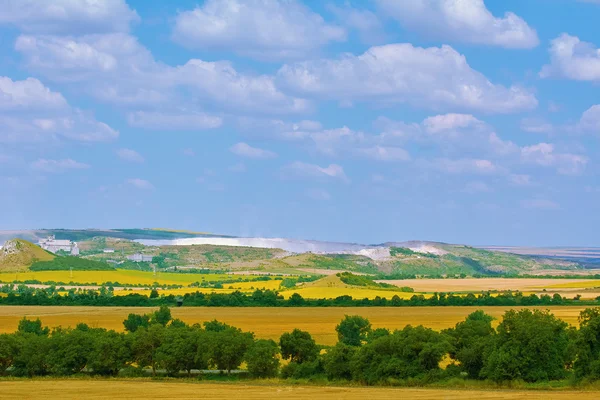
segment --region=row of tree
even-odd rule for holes
[[[339,342],[333,347],[320,347],[308,332],[296,329],[281,336],[278,343],[272,340],[256,339],[253,334],[215,320],[191,326],[171,317],[169,307],[163,306],[156,312],[144,315],[130,314],[124,322],[125,334],[80,324],[74,329],[50,329],[43,327],[40,320],[21,320],[16,333],[0,335],[0,373],[19,376],[66,375],[82,373],[110,376],[143,372],[143,368],[173,376],[212,369],[230,373],[244,365],[250,376],[257,378],[280,376],[284,378],[305,379],[318,378],[336,381],[352,381],[363,384],[422,384],[451,377],[502,382],[517,380],[532,382],[559,380],[570,376],[576,381],[584,379],[595,380],[600,378],[600,308],[585,309],[580,315],[578,330],[546,311],[535,310],[507,311],[497,327],[493,327],[493,318],[482,311],[476,311],[454,327],[440,332],[421,326],[409,326],[392,332],[384,328],[373,329],[367,318],[347,315],[336,328]],[[439,366],[448,357],[452,361],[445,369]],[[281,360],[287,360],[286,365],[280,368]]]
[[[535,294],[525,295],[520,292],[507,292],[503,293],[485,292],[478,294],[457,295],[450,293],[436,293],[429,297],[415,294],[406,299],[396,295],[389,299],[381,297],[360,299],[347,295],[329,299],[306,299],[296,292],[286,300],[278,291],[256,289],[251,295],[237,291],[230,293],[204,293],[199,291],[185,294],[181,297],[172,295],[160,296],[158,291],[153,291],[150,296],[134,293],[123,295],[115,295],[113,289],[104,286],[97,290],[71,289],[65,294],[61,293],[60,288],[54,286],[47,288],[32,288],[25,285],[8,285],[0,286],[0,292],[6,293],[5,297],[0,297],[0,305],[53,305],[86,306],[158,306],[162,305],[173,306],[248,307],[352,307],[389,306],[399,307],[420,306],[525,306],[548,305],[599,305],[600,299],[582,301],[578,295],[571,299],[555,294],[551,296],[545,293],[539,296]]]

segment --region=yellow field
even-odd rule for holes
[[[478,292],[492,290],[496,290],[501,291],[505,290],[520,291],[540,291],[544,289],[561,288],[581,288],[600,287],[600,281],[596,280],[572,279],[536,279],[514,278],[467,278],[463,279],[420,279],[394,280],[380,281],[400,286],[406,286],[411,287],[418,292]]]
[[[587,400],[596,399],[600,396],[600,392],[584,391],[556,391],[474,390],[425,389],[403,388],[357,387],[330,387],[277,385],[269,382],[245,383],[232,383],[228,384],[169,380],[157,382],[146,379],[108,380],[95,379],[85,380],[16,380],[0,381],[0,388],[3,399],[79,399],[83,397],[87,399],[147,399],[151,398],[172,399],[204,398],[209,399],[235,399],[240,398],[252,400],[269,398],[276,399],[330,399],[361,400],[366,398],[387,399],[443,399],[448,400],[471,399],[486,400],[509,399],[520,399],[524,398],[536,400],[559,399],[574,399]]]
[[[218,274],[200,274],[172,273],[160,272],[155,276],[150,272],[130,270],[116,270],[114,271],[73,271],[71,276],[71,271],[44,271],[12,273],[0,273],[0,282],[11,282],[15,280],[38,280],[42,282],[51,281],[63,282],[88,283],[95,282],[99,284],[106,282],[118,282],[124,284],[146,284],[150,285],[157,281],[160,284],[175,284],[186,285],[194,282],[222,280],[239,278],[239,276]],[[237,283],[233,285],[238,285],[242,283]]]
[[[345,315],[360,315],[368,318],[374,327],[385,327],[391,329],[400,329],[409,324],[426,326],[438,330],[454,326],[458,322],[463,320],[471,312],[480,309],[499,319],[509,307],[346,307],[298,308],[192,307],[180,307],[171,310],[173,316],[191,324],[215,319],[255,333],[260,338],[278,339],[282,333],[291,331],[295,328],[309,331],[320,344],[331,345],[337,341],[335,327]],[[0,306],[0,333],[14,332],[17,328],[18,321],[24,317],[35,318],[39,317],[46,326],[73,326],[82,321],[93,327],[101,327],[123,331],[122,322],[129,313],[147,314],[155,309],[140,307],[97,307],[25,306]],[[529,308],[549,309],[558,317],[575,326],[579,314],[585,307],[567,306],[569,307],[531,307]]]
[[[378,296],[382,298],[390,299],[396,295],[404,299],[409,299],[414,295],[420,293],[410,293],[397,291],[370,289],[366,289],[355,287],[306,287],[282,291],[281,294],[285,299],[289,298],[292,294],[297,293],[306,298],[318,299],[325,298],[335,298],[340,296],[349,295],[356,299],[361,299],[366,298],[373,299]],[[430,297],[430,295],[425,295],[425,297]]]

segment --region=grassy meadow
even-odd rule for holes
[[[452,327],[473,311],[480,309],[499,319],[509,307],[330,307],[275,308],[265,307],[182,307],[171,309],[173,317],[190,324],[216,319],[247,331],[252,331],[260,338],[278,340],[282,333],[291,331],[296,328],[310,332],[319,344],[332,345],[337,341],[335,327],[345,315],[360,315],[369,319],[374,328],[381,327],[392,329],[400,329],[407,325],[423,325],[437,330]],[[152,310],[142,307],[24,306],[0,306],[0,333],[10,333],[16,330],[20,319],[25,316],[29,318],[40,318],[45,326],[74,326],[81,321],[91,326],[123,331],[122,323],[129,313],[145,314]],[[530,307],[530,308],[549,309],[558,317],[570,324],[576,325],[579,313],[587,307],[567,306],[545,307]],[[524,307],[511,307],[516,309]]]

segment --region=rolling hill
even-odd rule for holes
[[[0,272],[10,272],[27,270],[29,266],[36,262],[43,262],[52,261],[55,257],[53,254],[42,249],[38,246],[32,243],[22,239],[13,239],[4,243],[4,244],[0,250]]]

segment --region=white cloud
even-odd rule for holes
[[[404,27],[430,37],[444,40],[498,46],[506,48],[529,49],[537,46],[539,41],[536,31],[527,24],[523,19],[511,12],[506,12],[502,18],[494,16],[486,7],[483,0],[469,0],[465,1],[449,0],[412,0],[408,1],[388,0],[378,0],[377,2],[386,15],[398,20]]]
[[[585,132],[589,132],[593,133],[600,134],[600,104],[591,107],[583,113],[581,118],[576,128],[581,131]]]
[[[171,66],[156,62],[151,53],[131,35],[116,33],[101,35],[89,35],[78,37],[21,35],[17,40],[15,47],[24,57],[29,68],[55,81],[77,84],[77,88],[86,92],[99,100],[126,106],[158,106],[186,110],[186,114],[202,114],[205,106],[216,107],[238,113],[250,112],[272,114],[302,113],[311,109],[310,103],[300,98],[287,96],[277,88],[272,76],[239,73],[228,61],[209,62],[193,58],[183,65]]]
[[[433,166],[446,173],[455,174],[478,174],[487,175],[502,172],[502,169],[493,162],[485,159],[471,159],[465,158],[463,159],[438,159],[433,162]]]
[[[551,63],[543,67],[540,73],[541,78],[558,77],[581,81],[600,81],[600,51],[594,44],[586,42],[582,42],[578,37],[569,35],[565,33],[551,41],[550,53]]]
[[[135,188],[143,190],[150,190],[154,189],[154,186],[148,181],[143,179],[137,178],[131,178],[126,181],[127,184]]]
[[[327,7],[329,11],[331,11],[339,22],[350,29],[356,30],[359,32],[361,40],[364,42],[371,43],[381,41],[384,37],[384,30],[382,22],[375,12],[365,9],[360,9],[352,7],[350,4],[346,3],[342,6],[338,6],[330,3]]]
[[[35,142],[63,138],[87,142],[112,140],[120,134],[107,125],[98,121],[90,114],[76,108],[70,107],[60,93],[53,92],[36,79],[30,78],[20,81],[15,81],[5,77],[0,77],[0,125],[2,129],[0,133],[0,142]]]
[[[136,12],[130,9],[124,0],[3,0],[0,9],[0,24],[11,24],[26,32],[62,34],[79,33],[96,33],[120,31],[128,31],[130,23],[139,21],[139,17]]]
[[[509,180],[513,185],[520,186],[527,186],[531,185],[531,178],[529,175],[523,174],[512,174],[509,176]]]
[[[409,153],[405,149],[398,147],[372,146],[374,147],[359,149],[358,152],[370,158],[380,161],[409,161],[411,158]]]
[[[573,175],[581,173],[588,163],[588,158],[584,156],[570,153],[556,153],[554,144],[544,143],[539,143],[539,144],[523,147],[521,150],[521,157],[524,162],[538,165],[544,167],[555,167],[560,174],[569,175]]]
[[[143,163],[145,161],[143,156],[140,155],[137,151],[130,149],[125,148],[121,148],[116,151],[117,155],[123,160],[131,162],[139,163]]]
[[[326,167],[321,167],[318,165],[301,162],[297,161],[283,167],[282,172],[284,177],[292,177],[315,178],[320,179],[325,178],[338,179],[348,184],[349,180],[341,166],[336,164],[331,164]]]
[[[409,44],[390,44],[384,46],[372,47],[362,55],[356,56],[348,54],[339,59],[325,59],[285,65],[277,72],[278,80],[283,87],[301,94],[325,99],[348,100],[378,101],[383,104],[405,102],[426,108],[439,109],[459,109],[480,111],[490,113],[510,113],[537,108],[538,101],[529,90],[515,86],[505,87],[491,82],[482,74],[470,68],[464,56],[455,51],[452,47],[445,45],[441,47],[419,48]]]
[[[196,154],[194,150],[190,148],[187,148],[182,150],[182,154],[188,157],[194,157]]]
[[[194,49],[203,49],[230,50],[240,54],[261,59],[275,59],[304,57],[314,50],[331,42],[345,40],[346,34],[343,28],[325,23],[322,17],[295,0],[207,0],[204,4],[191,11],[180,12],[176,19],[173,35],[174,40],[187,47]]]
[[[528,199],[521,202],[522,207],[530,209],[553,210],[560,209],[560,205],[553,201],[545,199]]]
[[[77,169],[86,169],[90,167],[88,164],[81,163],[71,159],[54,160],[50,159],[39,159],[30,165],[33,169],[44,172],[55,173],[64,172],[68,170]]]
[[[21,110],[25,109],[29,110],[34,109],[57,109],[66,107],[67,103],[63,96],[59,93],[52,91],[35,78],[29,78],[19,81],[14,81],[10,78],[0,76],[0,110]]]
[[[426,130],[431,133],[436,133],[449,130],[454,130],[458,128],[465,128],[475,124],[479,124],[483,123],[472,115],[466,114],[459,114],[449,113],[451,114],[439,115],[427,118],[422,122]]]
[[[165,130],[201,130],[221,127],[223,121],[221,117],[211,115],[202,113],[177,113],[149,112],[140,111],[129,113],[127,118],[129,125],[146,129]]]
[[[519,127],[524,131],[532,133],[552,133],[554,130],[554,126],[544,120],[535,118],[526,118],[522,119]]]
[[[258,159],[265,159],[277,157],[277,154],[271,151],[253,147],[243,142],[239,142],[232,146],[230,149],[231,152],[239,156],[244,157]]]

